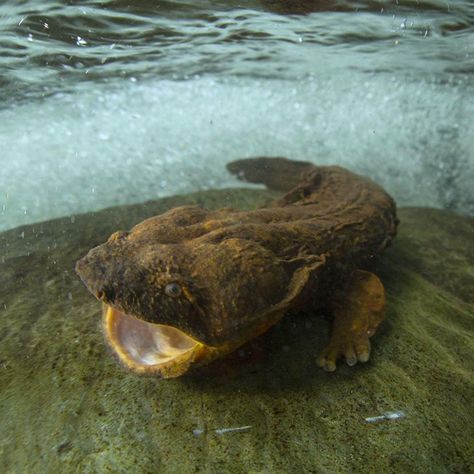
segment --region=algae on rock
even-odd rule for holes
[[[108,355],[100,329],[100,305],[87,291],[73,272],[74,262],[91,247],[105,240],[114,231],[129,228],[143,219],[177,205],[194,203],[213,208],[228,206],[249,208],[261,205],[274,195],[261,190],[229,190],[204,192],[21,227],[0,234],[0,464],[1,472],[168,472],[172,473],[309,472],[469,472],[474,454],[472,444],[474,437],[474,280],[474,220],[438,210],[409,208],[400,210],[401,226],[392,247],[385,252],[375,269],[387,288],[387,317],[374,339],[371,362],[351,368],[341,366],[335,374],[323,373],[313,362],[328,336],[329,323],[324,314],[289,315],[268,332],[230,356],[183,378],[172,380],[146,379],[126,372]],[[364,418],[401,410],[405,417],[369,424]],[[244,431],[218,433],[215,429],[251,426]]]

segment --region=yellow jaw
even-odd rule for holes
[[[222,351],[217,348],[202,344],[174,327],[164,325],[149,323],[119,311],[104,304],[103,319],[103,328],[107,342],[122,364],[134,372],[145,375],[158,375],[164,378],[178,377],[188,371],[191,366],[197,363],[203,363],[215,358]]]
[[[149,323],[104,304],[103,311],[103,328],[106,340],[108,344],[121,363],[130,370],[138,374],[160,376],[164,378],[172,378],[180,376],[187,372],[191,367],[203,365],[215,359],[231,352],[249,340],[263,333],[283,315],[279,310],[271,314],[254,326],[250,332],[243,337],[228,341],[218,346],[209,346],[196,340],[178,329],[167,325]]]

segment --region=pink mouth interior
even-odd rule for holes
[[[143,366],[153,366],[167,363],[193,349],[201,343],[196,341],[179,330],[170,326],[149,323],[108,307],[106,317],[106,329],[109,340],[119,356],[128,358],[136,364]]]

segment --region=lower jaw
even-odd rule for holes
[[[176,355],[164,357],[162,362],[153,363],[160,358],[152,357],[154,361],[142,360],[132,355],[130,350],[125,347],[121,340],[123,329],[123,318],[134,318],[123,314],[109,306],[104,304],[102,321],[105,338],[114,355],[125,368],[137,374],[141,375],[156,376],[164,378],[173,378],[178,377],[188,372],[191,368],[205,364],[219,356],[223,351],[222,349],[205,345],[189,338],[189,348],[182,351],[176,351]],[[165,330],[179,332],[172,327],[160,326]],[[146,323],[136,320],[137,325],[145,325],[151,323]]]

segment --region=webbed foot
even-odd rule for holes
[[[338,338],[332,337],[330,342],[320,354],[317,358],[316,362],[318,366],[323,368],[325,371],[332,372],[336,370],[336,361],[342,356],[344,355],[347,365],[352,366],[358,362],[368,362],[370,355],[370,342],[368,336],[361,335],[353,336],[346,339],[342,337]]]
[[[316,363],[325,370],[331,372],[336,370],[336,361],[341,357],[345,357],[346,362],[350,367],[359,362],[365,362],[369,360],[371,347],[369,338],[375,334],[377,328],[384,316],[385,295],[383,286],[378,277],[371,273],[360,270],[354,273],[353,279],[347,288],[337,294],[335,299],[331,304],[334,315],[333,327],[330,342],[317,358]]]

